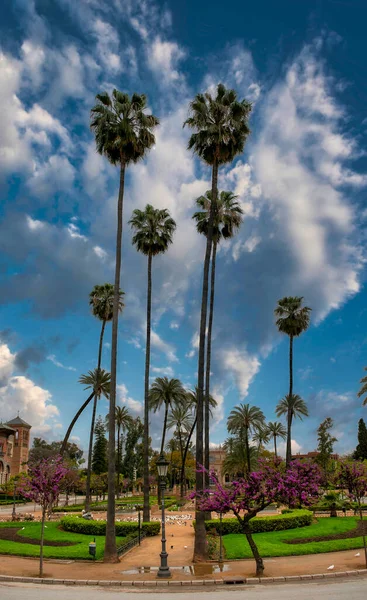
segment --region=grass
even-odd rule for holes
[[[48,558],[93,560],[88,551],[89,543],[94,540],[94,536],[66,532],[61,530],[58,522],[47,522],[47,527],[45,530],[45,540],[77,543],[73,546],[44,546],[44,556]],[[0,539],[0,554],[34,557],[39,557],[39,546],[25,543],[15,542]],[[0,524],[0,528],[8,527],[25,528],[24,530],[18,531],[18,535],[38,540],[40,539],[41,531],[41,524],[32,522],[19,522],[17,523],[5,522]],[[96,559],[103,559],[105,536],[96,536]],[[128,537],[116,537],[118,547],[127,541]]]
[[[326,517],[307,527],[284,531],[253,534],[253,537],[259,549],[261,556],[266,557],[270,557],[313,554],[361,548],[363,545],[362,537],[321,541],[307,542],[303,544],[287,544],[286,540],[332,535],[354,530],[357,525],[358,519],[354,517],[326,518]],[[233,559],[252,558],[252,554],[247,541],[243,534],[230,534],[223,537],[223,543],[227,559]]]

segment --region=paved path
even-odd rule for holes
[[[0,585],[0,594],[1,600],[18,600],[23,595],[29,600],[49,600],[51,596],[53,600],[100,600],[121,600],[162,600],[162,595],[166,593],[168,598],[177,593],[179,600],[194,600],[194,594],[202,594],[203,600],[211,595],[216,600],[273,600],[323,600],[366,600],[367,579],[349,580],[330,583],[329,582],[279,585],[262,585],[241,587],[241,589],[212,589],[208,590],[196,588],[189,592],[166,590],[158,592],[142,592],[129,590],[85,587],[87,588],[80,588],[52,586],[52,588],[46,586],[14,584]]]

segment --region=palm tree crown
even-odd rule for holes
[[[279,331],[293,337],[297,337],[310,326],[310,316],[311,308],[302,306],[303,297],[284,297],[278,301],[278,304],[274,311],[275,316],[277,317],[276,324]]]
[[[190,117],[183,123],[196,131],[191,135],[188,145],[188,149],[192,149],[197,154],[208,164],[212,165],[213,163],[222,164],[229,162],[237,155],[242,153],[247,138],[250,132],[248,124],[248,119],[251,109],[251,104],[245,100],[238,101],[236,92],[220,83],[217,87],[215,98],[209,92],[197,94],[195,98],[190,105]]]
[[[240,204],[237,200],[238,196],[229,191],[221,191],[218,196],[216,204],[213,227],[213,239],[214,243],[219,243],[222,238],[225,239],[232,237],[241,224],[243,219],[243,211]],[[197,198],[196,203],[201,210],[194,213],[193,217],[196,221],[196,227],[198,232],[206,236],[208,235],[210,213],[212,198],[212,193],[209,189],[205,194]]]
[[[361,388],[358,393],[358,397],[360,397],[367,393],[367,376],[364,376],[360,381],[361,384],[363,384]],[[363,405],[367,405],[367,395],[363,402]],[[363,367],[365,368],[363,369],[367,371],[367,367]]]
[[[245,431],[249,433],[254,432],[257,430],[262,429],[265,421],[265,417],[261,409],[255,406],[251,406],[248,404],[240,404],[239,406],[234,408],[229,415],[227,423],[228,431],[233,433],[237,433],[241,431]]]
[[[106,156],[112,164],[122,163],[126,165],[138,162],[155,143],[154,128],[159,124],[159,120],[154,116],[145,112],[147,104],[146,95],[133,94],[131,97],[126,93],[114,89],[111,96],[106,92],[96,95],[97,103],[91,110],[91,128],[95,134],[97,152]]]
[[[108,400],[110,393],[110,387],[111,377],[110,373],[103,369],[95,369],[92,371],[88,371],[88,374],[82,375],[79,379],[79,383],[86,386],[85,389],[93,389],[95,394],[99,399],[103,394]]]
[[[295,418],[299,418],[301,421],[303,416],[309,416],[308,409],[306,404],[304,400],[297,394],[290,395],[288,393],[284,398],[280,400],[276,407],[276,413],[277,417],[290,414],[291,418],[291,422]]]
[[[135,209],[129,223],[135,231],[132,242],[136,247],[138,251],[146,255],[154,256],[160,253],[164,253],[172,242],[172,237],[176,227],[176,223],[171,217],[168,209],[155,209],[152,205],[147,204],[144,210]]]
[[[176,404],[185,402],[186,396],[186,392],[181,383],[180,380],[174,378],[170,379],[166,377],[157,377],[151,386],[149,393],[149,401],[150,409],[155,412],[160,409],[164,405],[170,407]]]
[[[269,422],[267,426],[269,436],[275,437],[279,437],[283,439],[287,438],[286,437],[286,429],[283,424],[277,421],[273,422]]]
[[[111,321],[113,316],[113,309],[114,287],[112,284],[106,283],[102,285],[95,285],[89,296],[89,303],[92,309],[93,315],[102,321]],[[119,311],[121,312],[124,307],[124,304],[123,300],[124,292],[120,289],[119,300]]]

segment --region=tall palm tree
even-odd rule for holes
[[[157,377],[153,383],[149,391],[149,409],[157,412],[163,405],[165,409],[160,453],[163,454],[167,427],[168,412],[174,406],[185,402],[186,396],[186,392],[179,380],[174,378],[170,379],[166,377]]]
[[[212,332],[214,312],[215,282],[216,262],[217,246],[222,239],[227,239],[233,237],[236,231],[241,225],[243,218],[243,211],[237,199],[238,197],[229,191],[222,191],[218,194],[216,209],[213,222],[212,243],[211,270],[209,312],[207,338],[205,385],[204,418],[204,449],[205,483],[205,487],[209,488],[209,407],[211,359]],[[196,222],[197,231],[206,236],[208,235],[209,223],[212,200],[212,193],[209,189],[205,195],[197,198],[196,203],[200,210],[194,213],[193,218]]]
[[[289,391],[288,396],[293,397],[293,338],[299,336],[308,329],[310,322],[310,316],[311,308],[302,305],[303,297],[285,297],[279,300],[274,312],[277,319],[276,322],[279,332],[283,333],[289,336]],[[291,459],[291,416],[289,412],[287,416],[287,436],[286,459],[286,465],[289,466]]]
[[[121,431],[126,431],[132,422],[132,418],[128,410],[125,406],[115,406],[115,419],[117,431],[117,442],[116,446],[117,456],[117,496],[119,499],[120,487],[120,476],[122,453],[121,435]],[[109,420],[109,414],[107,414],[106,419],[107,425]]]
[[[256,447],[252,445],[249,446],[249,451],[247,452],[244,445],[243,440],[241,435],[238,434],[234,437],[228,438],[223,445],[223,449],[225,450],[225,456],[222,467],[222,475],[227,473],[235,477],[244,476],[248,471],[248,464],[250,461],[251,471],[252,471],[256,468],[258,453]]]
[[[111,96],[106,92],[96,95],[97,104],[91,109],[91,128],[95,135],[97,153],[106,156],[110,163],[120,167],[120,176],[117,209],[116,255],[112,330],[111,365],[111,390],[109,411],[111,415],[109,423],[108,468],[108,502],[104,562],[118,562],[115,532],[115,423],[117,354],[120,279],[124,188],[126,167],[141,160],[155,143],[154,129],[160,121],[154,116],[146,113],[147,101],[145,95],[132,94],[131,98],[128,94],[114,89]]]
[[[274,444],[274,450],[275,456],[277,459],[277,438],[286,439],[286,430],[283,424],[277,421],[273,422],[269,422],[267,427],[269,434],[269,436],[273,438]]]
[[[172,242],[172,237],[176,227],[176,223],[171,217],[169,211],[165,209],[156,209],[148,203],[144,211],[135,209],[129,222],[135,233],[131,242],[136,246],[137,250],[148,257],[147,311],[146,349],[145,372],[144,407],[144,468],[143,487],[144,495],[143,520],[147,523],[150,519],[149,482],[149,456],[148,452],[149,442],[149,383],[150,359],[151,314],[152,278],[152,261],[153,257],[166,252],[169,246]]]
[[[92,314],[102,322],[99,343],[97,369],[99,370],[101,366],[102,352],[104,335],[106,323],[112,321],[113,313],[114,285],[107,283],[100,285],[95,285],[89,296],[89,303],[92,309]],[[92,467],[93,438],[94,434],[96,413],[98,397],[95,393],[93,405],[89,441],[86,486],[85,510],[89,512],[90,506],[90,487]],[[119,294],[119,312],[121,312],[124,306],[123,299],[124,292],[120,289]]]
[[[363,384],[361,388],[358,393],[358,396],[359,398],[364,395],[367,394],[367,376],[364,376],[360,381],[361,384]],[[367,404],[367,396],[366,396],[363,402],[363,405],[366,406]],[[367,371],[367,367],[364,367],[364,370]]]
[[[304,400],[298,395],[293,395],[291,397],[288,393],[282,400],[280,400],[276,407],[276,415],[278,418],[286,414],[287,420],[287,453],[288,451],[288,440],[289,442],[289,446],[291,446],[291,432],[293,420],[298,417],[301,421],[303,416],[309,416],[308,409],[306,404]],[[290,463],[291,461],[291,455],[290,457]]]
[[[240,404],[231,411],[227,421],[227,427],[229,432],[239,435],[243,440],[246,449],[247,463],[246,473],[251,473],[250,451],[249,436],[264,427],[265,417],[261,409],[255,406],[251,406],[248,404]]]
[[[231,162],[235,157],[243,152],[246,140],[250,132],[248,122],[251,104],[245,100],[238,101],[236,91],[225,88],[224,84],[219,84],[216,91],[216,95],[212,96],[209,92],[197,95],[190,105],[190,113],[184,124],[194,130],[189,140],[188,149],[192,150],[207,164],[212,167],[212,198],[203,272],[202,298],[199,337],[198,368],[198,394],[196,444],[196,459],[197,463],[203,464],[203,428],[204,416],[203,409],[204,389],[205,349],[210,260],[212,247],[214,217],[217,203],[217,183],[219,166]],[[205,541],[205,516],[203,511],[196,510],[196,517],[194,558],[199,560],[206,557],[207,551]],[[203,474],[196,472],[196,489],[199,493],[203,488]]]
[[[86,407],[95,396],[99,397],[104,396],[109,400],[110,392],[111,378],[110,373],[102,369],[95,369],[92,371],[88,371],[88,375],[81,375],[78,382],[85,385],[87,389],[92,389],[91,393],[85,402],[78,410],[71,422],[65,435],[60,450],[60,454],[64,455],[71,432],[78,418]]]

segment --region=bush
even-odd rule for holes
[[[252,533],[259,533],[264,532],[286,530],[311,525],[313,516],[311,511],[306,510],[293,510],[288,514],[284,514],[266,517],[255,517],[250,520],[250,526]],[[236,518],[228,518],[222,520],[222,534],[224,535],[238,533],[243,533],[240,524]],[[217,518],[216,520],[207,520],[205,523],[206,531],[220,533],[220,522]]]
[[[106,521],[94,521],[76,517],[65,517],[61,519],[61,527],[66,531],[94,536],[105,535],[106,529]],[[116,522],[116,536],[127,536],[138,531],[138,522]],[[160,530],[160,522],[151,522],[147,523],[142,523],[141,530],[148,536],[154,536],[159,534]]]

